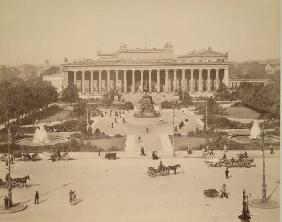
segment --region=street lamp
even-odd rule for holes
[[[206,100],[206,107],[205,112],[206,110],[205,117],[206,117],[205,120],[206,124],[205,125],[206,131],[208,128],[208,118],[207,120],[208,116],[207,118],[208,110],[208,108],[207,103],[208,105],[208,100]]]
[[[85,108],[87,108],[86,112],[87,110],[87,133],[89,129],[89,119],[88,121],[89,117],[88,107],[89,97],[89,92],[87,92],[87,105],[86,103],[87,107]]]
[[[263,121],[261,124],[261,146],[262,150],[263,164],[262,187],[262,198],[260,199],[253,199],[250,204],[252,206],[260,208],[269,209],[275,208],[279,207],[279,205],[276,201],[272,200],[270,200],[271,194],[268,198],[266,195],[267,191],[266,179],[265,170],[265,154],[264,145],[265,131]]]
[[[11,169],[10,164],[11,160],[10,157],[11,159],[10,143],[11,137],[11,133],[9,125],[9,121],[7,127],[8,135],[8,139],[7,143],[8,149],[8,177],[9,175],[8,180],[8,194],[9,206],[10,208],[13,204],[12,199],[12,192],[11,175]]]
[[[175,125],[174,127],[175,123],[174,125],[175,117],[175,109],[173,106],[173,136],[172,140],[173,152],[174,158],[176,156],[175,153]]]

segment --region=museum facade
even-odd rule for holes
[[[182,55],[174,55],[173,47],[170,43],[166,43],[162,49],[150,48],[141,48],[131,49],[127,48],[126,44],[122,44],[118,50],[110,53],[102,52],[97,53],[98,58],[96,60],[84,59],[63,64],[64,82],[65,87],[69,84],[75,84],[81,95],[86,94],[95,95],[102,94],[113,89],[121,93],[132,92],[142,92],[146,91],[153,92],[173,92],[181,90],[187,90],[191,93],[199,92],[208,93],[215,91],[222,82],[227,86],[229,81],[228,66],[228,53],[223,53],[214,51],[210,48],[200,51],[195,51]]]

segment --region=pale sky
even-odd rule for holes
[[[51,63],[62,63],[65,56],[70,60],[81,58],[95,58],[98,50],[114,51],[118,48],[121,42],[126,42],[129,48],[143,48],[146,41],[148,47],[162,48],[165,42],[170,42],[174,45],[175,53],[182,54],[188,51],[206,49],[209,45],[216,51],[229,52],[229,59],[233,61],[256,60],[280,57],[280,45],[279,41],[280,35],[280,9],[279,0],[99,0],[0,0],[0,64],[19,64],[24,63],[39,64],[49,59]]]

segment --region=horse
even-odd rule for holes
[[[176,171],[179,166],[180,169],[181,165],[179,164],[178,164],[171,166],[167,166],[166,169],[168,171],[168,175],[172,169],[173,170],[175,175],[176,175]]]
[[[14,178],[13,181],[14,182],[18,184],[21,184],[27,186],[27,182],[26,184],[27,180],[31,180],[30,179],[29,175],[26,176],[21,178]]]

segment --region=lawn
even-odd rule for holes
[[[184,147],[187,146],[189,144],[195,149],[200,147],[200,145],[204,145],[206,142],[207,138],[194,137],[180,136],[175,136],[175,146],[176,150],[183,150],[187,149]],[[172,136],[170,136],[171,142],[172,140]]]
[[[226,108],[226,110],[228,112],[228,116],[231,118],[244,119],[258,119],[260,115],[261,114],[257,112],[246,107],[230,107]]]
[[[71,117],[71,112],[70,110],[66,110],[62,108],[58,108],[57,110],[58,111],[53,113],[49,116],[45,116],[44,118],[39,119],[41,123],[42,122],[47,122],[45,123],[57,121],[60,119],[67,120],[73,119]]]
[[[113,151],[113,146],[116,152],[117,151],[123,151],[125,148],[126,137],[113,137],[109,139],[102,139],[88,140],[84,140],[84,144],[91,143],[92,146],[96,145],[94,146],[100,147],[104,150],[102,151]]]

